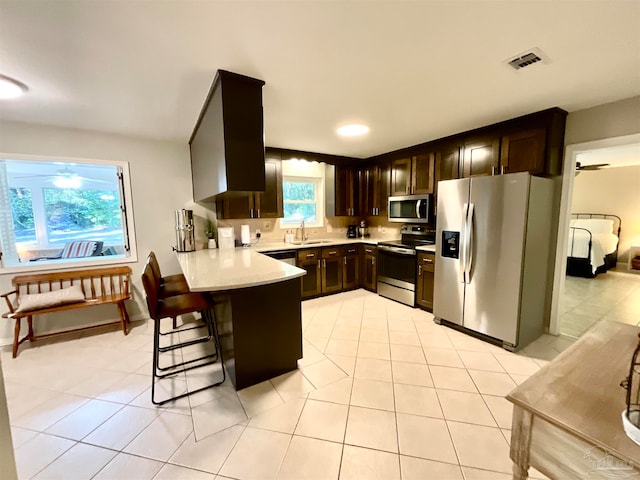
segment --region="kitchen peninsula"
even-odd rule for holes
[[[191,291],[213,293],[216,302],[215,312],[223,353],[225,368],[237,391],[297,368],[297,360],[302,357],[301,299],[300,277],[306,274],[304,270],[273,259],[249,249],[237,248],[200,250],[175,254]]]

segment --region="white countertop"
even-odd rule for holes
[[[191,291],[200,291],[217,292],[263,285],[280,282],[303,276],[306,272],[302,269],[271,258],[258,252],[251,248],[236,248],[232,249],[208,249],[176,253],[177,259]]]
[[[366,237],[368,238],[351,238],[329,239],[323,239],[321,243],[316,243],[313,238],[303,244],[296,244],[281,242],[260,242],[251,246],[250,249],[259,252],[264,252],[280,250],[293,250],[313,248],[319,248],[327,246],[358,244],[376,245],[382,241],[389,241],[384,239],[373,239]]]

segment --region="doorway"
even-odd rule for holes
[[[631,244],[640,239],[640,184],[631,189],[628,185],[623,192],[620,185],[633,180],[640,171],[640,134],[625,136],[567,146],[559,220],[559,228],[556,259],[550,328],[552,334],[565,334],[577,337],[593,324],[603,318],[637,324],[640,320],[640,275],[629,273],[626,267]],[[593,213],[622,213],[623,219],[618,252],[618,267],[594,278],[566,277],[566,265],[571,212],[578,213],[575,208],[588,210]],[[576,177],[576,167],[579,161],[581,169]],[[602,168],[591,167],[599,163]]]

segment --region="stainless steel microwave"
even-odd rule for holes
[[[411,223],[431,223],[431,214],[432,194],[425,194],[423,195],[393,196],[388,198],[388,219],[390,222]]]

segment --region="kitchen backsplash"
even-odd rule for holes
[[[246,219],[238,220],[226,219],[217,221],[218,227],[233,227],[236,238],[240,238],[240,225],[249,225],[252,239],[255,239],[255,232],[258,228],[261,232],[261,242],[266,243],[283,241],[286,231],[291,229],[298,239],[300,238],[300,228],[280,227],[280,219]],[[306,227],[306,233],[309,238],[346,238],[347,226],[351,224],[359,224],[359,219],[348,217],[326,217],[324,227]],[[370,237],[374,239],[394,239],[400,237],[400,224],[390,223],[384,219],[371,218],[368,224]]]

